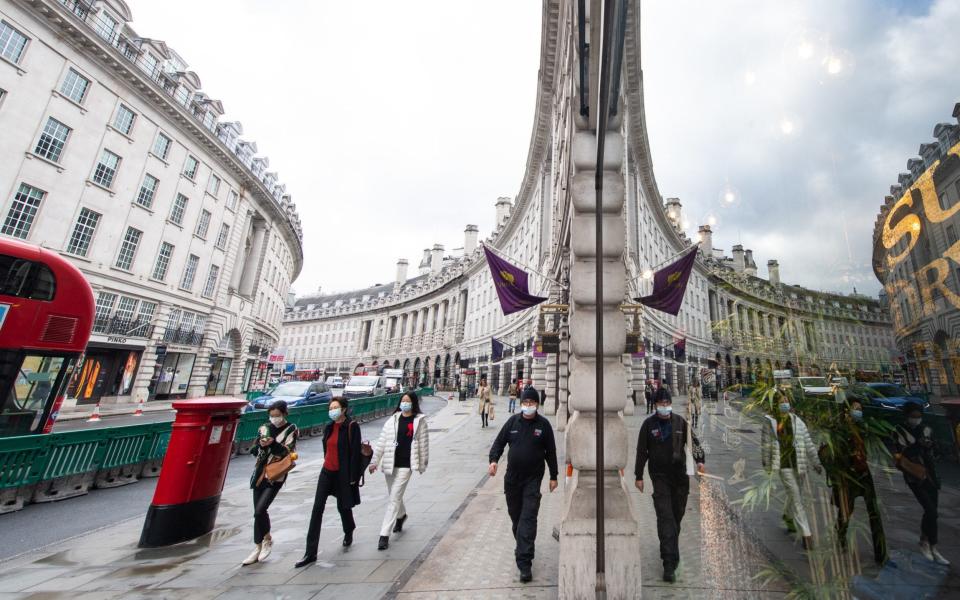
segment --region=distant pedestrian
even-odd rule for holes
[[[699,383],[695,380],[689,388],[689,397],[691,421],[692,427],[697,428],[699,423],[699,420],[702,409],[702,392]]]
[[[903,410],[906,417],[905,422],[897,427],[894,434],[895,462],[897,468],[903,472],[904,480],[923,509],[921,524],[921,552],[927,560],[936,562],[942,565],[950,565],[949,561],[938,551],[938,499],[941,483],[937,471],[933,451],[932,429],[923,423],[923,409],[918,403],[907,403]]]
[[[652,380],[647,380],[645,387],[644,392],[646,403],[646,413],[648,414],[653,413],[655,405],[653,400],[653,396],[654,390]]]
[[[803,492],[808,471],[808,461],[818,473],[822,472],[817,452],[804,422],[799,416],[792,412],[789,397],[781,394],[778,406],[775,410],[776,417],[766,416],[768,423],[762,428],[761,449],[763,466],[770,472],[778,473],[785,490],[785,504],[783,518],[789,533],[795,533],[799,527],[805,549],[813,550],[813,540],[805,505],[807,501]]]
[[[285,472],[271,479],[266,476],[265,469],[268,464],[277,462],[292,454],[292,458],[296,458],[295,451],[298,435],[297,426],[287,421],[288,411],[287,402],[280,400],[271,405],[268,412],[269,422],[259,427],[257,439],[249,452],[256,457],[255,468],[250,480],[250,486],[253,491],[254,517],[254,542],[257,548],[243,561],[242,565],[250,565],[265,559],[271,554],[273,545],[270,520],[268,509],[282,487],[287,476]]]
[[[485,377],[482,377],[477,391],[478,403],[478,413],[481,417],[482,428],[487,427],[489,418],[493,411],[493,402],[492,393],[488,385]]]
[[[403,395],[393,415],[386,420],[373,450],[373,455],[369,468],[371,474],[375,472],[379,466],[385,475],[389,499],[380,533],[378,550],[388,549],[390,532],[401,532],[407,517],[407,512],[403,500],[405,490],[410,480],[414,469],[422,475],[427,468],[429,457],[429,441],[428,424],[419,406],[419,398],[415,392],[411,391]]]
[[[819,453],[833,493],[833,501],[837,509],[837,530],[839,545],[846,552],[848,525],[858,496],[863,496],[869,519],[875,562],[882,566],[888,559],[885,536],[874,482],[868,465],[865,439],[867,432],[863,420],[862,404],[854,399],[849,407],[845,407],[835,427],[836,434],[829,445],[822,445]]]
[[[510,447],[507,458],[507,469],[504,488],[508,510],[516,543],[515,554],[516,563],[520,572],[520,580],[525,583],[531,581],[537,531],[537,520],[541,496],[540,490],[545,467],[549,468],[549,489],[552,493],[558,485],[558,465],[554,433],[549,420],[538,414],[539,394],[533,389],[524,392],[521,398],[521,413],[508,418],[490,449],[488,474],[492,477],[496,475],[498,463],[508,443]]]
[[[351,508],[360,504],[359,483],[364,466],[361,455],[361,431],[358,423],[348,416],[348,400],[341,398],[335,398],[329,401],[329,423],[325,426],[323,434],[324,461],[319,477],[307,535],[305,555],[294,565],[299,568],[316,561],[323,513],[327,499],[331,496],[335,497],[344,533],[343,546],[351,546],[356,526]]]
[[[510,384],[508,388],[508,394],[509,398],[508,411],[512,414],[516,412],[516,403],[519,392],[519,388],[518,384],[517,379],[513,379]]]
[[[689,493],[689,478],[695,461],[697,474],[704,474],[705,455],[698,439],[683,418],[672,411],[672,401],[669,395],[661,395],[656,401],[656,414],[645,419],[639,431],[635,467],[635,485],[640,492],[644,491],[643,470],[647,466],[653,489],[653,501],[657,518],[657,530],[660,546],[660,554],[663,565],[663,580],[671,583],[676,580],[675,571],[679,563],[679,535]]]

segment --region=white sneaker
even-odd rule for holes
[[[265,560],[271,553],[273,544],[272,538],[264,538],[261,547],[258,560],[261,561]]]
[[[935,561],[931,548],[928,542],[925,541],[920,543],[920,549],[922,554],[927,560],[932,562]]]
[[[262,544],[257,544],[254,550],[242,563],[243,567],[257,563],[259,559],[262,547]]]
[[[942,565],[948,566],[950,563],[938,550],[935,545],[930,547],[930,548],[933,559],[936,562]]]

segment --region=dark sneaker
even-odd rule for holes
[[[521,571],[520,576],[520,580],[523,584],[532,581],[532,573],[530,569],[526,569]]]
[[[378,550],[384,550],[388,548],[389,544],[389,537],[387,536],[380,536],[378,546]]]
[[[407,515],[406,515],[397,519],[394,526],[393,532],[401,532],[404,524],[407,518]]]
[[[301,568],[306,566],[317,561],[317,555],[305,555],[295,564],[295,568]]]
[[[353,531],[349,531],[351,532],[345,533],[342,545],[345,547],[348,547],[352,545],[353,537]]]
[[[670,570],[665,569],[663,575],[663,582],[673,583],[676,581],[676,577],[674,569],[668,569]]]

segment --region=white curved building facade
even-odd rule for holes
[[[254,143],[241,140],[241,124],[219,122],[224,106],[201,91],[200,79],[177,53],[161,41],[140,37],[130,26],[132,15],[123,0],[27,0],[0,3],[0,128],[4,140],[0,165],[0,235],[40,244],[71,259],[87,275],[97,300],[94,332],[85,358],[68,391],[79,403],[136,401],[238,393],[266,378],[268,354],[277,344],[287,291],[302,267],[301,227],[294,205]]]

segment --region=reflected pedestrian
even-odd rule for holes
[[[390,532],[401,532],[407,517],[407,512],[403,500],[404,494],[414,468],[422,475],[427,468],[429,457],[429,437],[427,421],[420,408],[418,395],[411,390],[403,395],[393,415],[386,420],[374,448],[374,452],[369,468],[371,474],[375,472],[379,466],[385,475],[389,499],[380,533],[378,550],[388,549]]]
[[[646,403],[646,413],[649,414],[653,412],[655,405],[653,399],[654,388],[653,385],[652,380],[647,380],[645,387],[644,392]]]
[[[254,519],[254,541],[256,548],[241,564],[245,566],[253,564],[265,559],[271,554],[273,545],[270,519],[268,510],[284,483],[287,475],[286,471],[272,478],[266,476],[265,469],[267,465],[281,460],[289,454],[296,458],[295,449],[298,437],[297,426],[287,421],[288,411],[287,403],[281,399],[270,405],[268,412],[269,422],[261,426],[258,431],[258,437],[250,451],[256,458],[255,468],[250,480],[250,486],[253,491]]]
[[[804,489],[809,462],[818,473],[823,473],[818,456],[804,421],[792,411],[789,396],[780,395],[780,401],[776,410],[776,418],[766,415],[768,423],[762,430],[761,449],[763,466],[770,472],[778,473],[785,490],[785,504],[783,518],[789,533],[796,533],[799,526],[804,548],[808,550],[813,550],[813,540],[805,505]]]
[[[351,546],[356,526],[351,508],[360,504],[359,483],[363,469],[361,453],[361,431],[358,423],[348,416],[348,400],[334,397],[329,403],[329,423],[325,426],[323,434],[324,462],[319,477],[307,535],[305,555],[294,565],[299,568],[316,561],[323,513],[327,499],[331,496],[335,497],[344,532],[343,547]]]
[[[546,466],[549,470],[549,491],[553,493],[558,483],[558,465],[554,433],[549,420],[538,414],[540,395],[534,388],[523,392],[521,399],[521,413],[508,418],[490,449],[488,473],[491,477],[496,475],[497,465],[505,448],[509,444],[504,490],[513,533],[516,541],[515,558],[520,574],[520,580],[525,583],[531,581],[537,531],[537,520],[541,496],[540,490]]]
[[[481,417],[481,428],[487,427],[489,418],[493,411],[493,404],[492,393],[488,385],[485,377],[482,377],[477,391],[478,403],[478,412]]]
[[[699,384],[695,379],[689,389],[689,394],[691,421],[691,426],[697,429],[702,408],[702,392]]]
[[[672,583],[676,581],[675,571],[679,563],[679,536],[689,494],[689,482],[690,468],[695,461],[697,474],[704,474],[705,454],[698,439],[683,418],[672,411],[672,400],[667,393],[659,397],[656,403],[656,414],[645,419],[639,431],[635,467],[635,485],[640,492],[644,491],[643,470],[647,467],[652,486],[654,508],[657,516],[657,530],[660,546],[660,554],[663,565],[663,581]]]
[[[923,423],[923,409],[918,403],[907,403],[903,410],[906,417],[905,422],[897,427],[894,433],[895,452],[894,457],[897,468],[903,472],[904,480],[923,509],[920,544],[921,552],[926,559],[944,565],[951,564],[937,549],[938,539],[938,500],[941,483],[937,471],[933,451],[932,429]]]
[[[516,403],[519,392],[517,379],[513,379],[510,384],[508,388],[509,403],[508,404],[508,410],[511,414],[515,413],[516,409]]]

